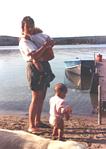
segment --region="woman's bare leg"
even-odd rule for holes
[[[35,119],[37,112],[37,106],[40,94],[40,91],[32,91],[32,98],[29,108],[29,129],[34,129],[35,127]]]
[[[41,118],[41,114],[43,106],[44,101],[46,94],[47,90],[47,86],[44,90],[40,91],[40,94],[39,99],[37,105],[37,114],[35,118],[35,120],[36,126],[40,124]]]

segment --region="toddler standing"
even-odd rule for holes
[[[55,92],[55,95],[54,96],[50,98],[50,113],[49,122],[53,128],[52,135],[52,139],[57,139],[57,135],[58,136],[58,140],[62,140],[61,141],[65,139],[63,139],[64,127],[64,122],[63,117],[65,117],[67,121],[68,120],[69,120],[70,115],[71,111],[72,113],[71,106],[66,103],[65,99],[67,91],[67,87],[62,83],[57,83],[54,88]]]

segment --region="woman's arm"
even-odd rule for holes
[[[55,42],[51,37],[50,39],[49,35],[46,41],[48,41],[52,48],[55,44]]]
[[[43,57],[43,55],[50,47],[51,49],[51,43],[48,41],[44,43],[43,46],[42,46],[38,49],[28,53],[28,56],[30,56],[34,59],[38,60]]]
[[[43,53],[43,59],[44,61],[48,61],[54,59],[54,56],[53,47],[55,43],[54,40],[48,37],[47,41],[48,41],[50,45],[48,49]]]

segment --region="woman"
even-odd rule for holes
[[[36,28],[35,29],[34,21],[31,17],[27,16],[23,18],[22,23],[22,36],[19,43],[19,47],[22,55],[24,59],[27,63],[26,67],[27,77],[28,82],[32,93],[32,99],[29,108],[29,124],[28,131],[32,133],[35,133],[38,126],[39,127],[41,124],[41,113],[44,100],[46,94],[47,88],[49,85],[49,80],[47,83],[47,75],[44,74],[45,70],[47,62],[46,63],[44,56],[49,50],[49,54],[51,49],[51,54],[49,55],[53,55],[54,58],[53,51],[52,52],[53,42],[49,40],[45,41],[41,46],[42,47],[37,47],[33,41],[31,40],[31,36],[35,34],[43,32],[40,29]],[[50,67],[49,63],[48,66]],[[39,71],[40,70],[42,71]]]

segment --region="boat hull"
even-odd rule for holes
[[[77,66],[75,61],[73,64],[73,60],[71,65],[71,61],[70,61],[66,63],[66,60],[65,63],[66,65],[65,70],[65,74],[66,78],[70,81],[72,88],[78,88],[76,89],[86,90],[90,89],[92,77],[94,70],[95,64],[94,60],[80,60],[79,62],[79,66],[78,63],[78,59],[77,62]],[[75,66],[73,65],[74,63],[75,65]],[[68,68],[67,66],[68,63]]]

